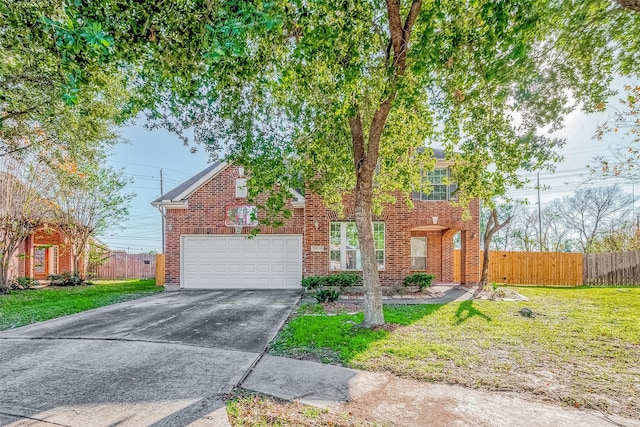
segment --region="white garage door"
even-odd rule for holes
[[[181,239],[181,287],[195,289],[234,288],[299,288],[302,275],[302,235],[260,235],[250,240],[243,236],[227,235],[212,236],[208,235],[183,235]]]

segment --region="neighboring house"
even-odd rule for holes
[[[17,275],[33,277],[38,280],[46,280],[50,274],[58,274],[64,272],[73,270],[70,244],[61,232],[53,224],[44,224],[37,227],[37,229],[21,243],[15,256],[16,261],[14,263],[17,267]]]
[[[195,289],[299,287],[302,277],[345,271],[357,271],[361,269],[352,197],[344,196],[344,213],[342,217],[324,206],[320,197],[307,192],[304,196],[294,191],[289,206],[293,214],[284,226],[276,229],[261,226],[261,233],[251,240],[245,237],[250,229],[251,211],[256,208],[246,199],[246,179],[242,168],[222,162],[216,162],[187,181],[155,200],[152,205],[162,209],[165,219],[166,284]],[[463,209],[451,206],[452,187],[440,183],[448,175],[450,164],[445,162],[442,150],[436,150],[437,168],[427,176],[433,184],[433,191],[427,195],[419,191],[412,193],[414,208],[409,208],[399,193],[397,204],[385,206],[381,215],[374,218],[374,234],[382,284],[388,286],[400,284],[405,276],[413,272],[427,272],[435,275],[438,282],[452,282],[454,277],[454,236],[460,231],[461,252],[460,277],[463,284],[477,283],[479,279],[479,201],[474,199],[469,206],[472,219],[468,221],[461,220]]]

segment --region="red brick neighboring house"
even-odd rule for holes
[[[246,180],[242,168],[222,162],[216,162],[187,181],[155,200],[152,205],[161,209],[165,216],[166,283],[184,288],[204,289],[225,288],[260,288],[299,287],[302,277],[329,274],[333,272],[360,270],[360,257],[353,213],[352,197],[344,196],[344,212],[342,217],[324,206],[320,196],[308,193],[304,195],[292,190],[292,199],[288,204],[294,215],[280,228],[261,227],[261,233],[253,239],[245,238],[251,226],[251,206],[246,197]],[[473,200],[469,206],[472,220],[462,221],[463,209],[454,207],[450,204],[453,188],[439,182],[448,175],[450,164],[443,161],[443,152],[436,150],[438,164],[428,177],[434,189],[429,195],[418,191],[412,193],[414,208],[409,208],[400,193],[395,204],[386,206],[379,217],[374,218],[374,234],[382,284],[388,286],[398,285],[411,272],[427,272],[435,275],[437,281],[452,282],[454,277],[454,236],[460,231],[461,251],[460,283],[471,284],[479,281],[479,200]]]
[[[73,270],[70,245],[61,232],[54,225],[44,224],[37,227],[35,231],[21,243],[12,263],[16,270],[13,275],[22,276],[28,276],[40,280],[46,280],[50,274],[58,274],[64,272]]]

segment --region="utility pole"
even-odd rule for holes
[[[541,211],[540,190],[540,179],[539,172],[537,172],[537,195],[538,209],[539,231],[539,251],[542,252],[542,230],[541,215]]]
[[[165,219],[164,214],[161,210],[161,217],[162,239],[162,253],[165,253]],[[160,172],[160,193],[161,197],[164,193],[163,188],[163,170],[161,167]]]

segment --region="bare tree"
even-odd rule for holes
[[[620,186],[615,186],[585,188],[577,190],[573,196],[566,196],[561,199],[552,201],[551,207],[557,215],[557,219],[574,237],[580,249],[584,252],[588,252],[591,241],[609,231],[617,229],[619,225],[628,221],[632,208],[634,200],[633,196],[624,192]]]
[[[51,187],[45,184],[50,175],[44,165],[40,163],[29,163],[8,157],[0,158],[0,293],[8,291],[8,287],[10,263],[21,243],[45,220],[47,215],[51,210],[53,203],[46,198],[45,191]]]

